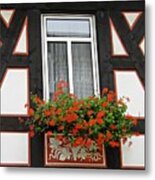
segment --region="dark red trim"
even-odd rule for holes
[[[124,166],[123,163],[123,159],[122,146],[121,139],[120,142],[120,154],[121,168],[124,169],[131,169],[144,170],[145,168],[145,166]],[[145,136],[144,134],[140,134],[139,136]],[[136,135],[132,135],[135,136],[136,136]],[[137,137],[138,137],[138,136],[137,136]]]
[[[119,69],[114,69],[113,71],[114,85],[116,94],[116,98],[118,101],[118,95],[117,97],[118,91],[117,93],[117,89],[116,85],[117,87],[116,79],[116,75],[115,71],[117,71],[124,72],[122,71],[131,72],[135,72],[137,75],[139,82],[140,80],[140,85],[141,83],[143,90],[144,88],[144,86],[136,70],[137,69],[132,68],[134,69],[130,68],[126,69],[125,68],[121,68]],[[143,120],[146,118],[144,117],[140,117],[132,116],[138,120]]]
[[[110,34],[111,48],[111,56],[114,57],[125,57],[125,58],[129,57],[127,50],[122,41],[115,27],[111,18],[109,19],[110,25]],[[114,30],[117,35],[118,38],[122,46],[123,47],[126,54],[121,54],[123,55],[119,54],[121,55],[116,55],[114,52],[114,47],[112,37],[112,28]]]
[[[9,70],[9,69],[13,70],[11,69],[16,70],[16,69],[19,70],[27,70],[27,102],[26,102],[28,105],[27,110],[27,114],[0,114],[0,117],[28,117],[29,116],[28,113],[28,108],[30,105],[30,96],[29,92],[30,88],[29,85],[30,87],[29,79],[30,75],[30,71],[28,67],[8,67],[5,72],[1,81],[0,82],[0,88],[1,88],[6,77],[7,73]]]
[[[142,14],[142,12],[136,11],[138,12],[133,11],[135,12],[123,11],[122,14],[124,16],[125,20],[126,21],[128,25],[130,30],[132,31],[134,28],[139,19]],[[125,13],[131,14],[132,13],[139,13],[134,22],[131,27],[125,15]]]
[[[15,55],[24,56],[28,56],[29,54],[29,45],[28,30],[28,17],[26,17],[23,24],[22,28],[18,37],[17,41],[13,50],[13,53],[11,54]],[[26,52],[24,52],[26,53],[16,52],[16,48],[20,40],[22,34],[25,26],[26,26]]]
[[[14,133],[18,134],[16,133],[23,134],[28,134],[28,164],[22,163],[1,163],[0,161],[0,167],[15,167],[13,166],[18,167],[23,167],[21,166],[26,167],[28,166],[29,168],[31,165],[31,144],[29,132],[19,131],[0,131],[0,136],[2,132],[3,133]]]
[[[78,163],[70,163],[66,162],[68,163],[62,162],[63,163],[59,162],[61,163],[46,164],[47,159],[46,158],[47,148],[46,150],[47,136],[45,132],[44,137],[44,167],[78,167],[93,168],[101,168],[103,169],[107,168],[106,157],[105,147],[104,149],[103,147],[103,153],[105,158],[104,160],[105,164],[95,164],[91,163],[93,164],[83,163],[84,164],[80,163],[82,164]]]
[[[0,9],[0,11],[13,11],[13,12],[8,23],[6,21],[1,14],[0,12],[0,17],[4,23],[7,29],[8,28],[9,28],[12,21],[13,17],[15,13],[15,9]]]

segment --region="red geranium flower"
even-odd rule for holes
[[[115,141],[110,141],[109,144],[112,148],[119,147],[120,146],[119,142]]]
[[[105,140],[106,142],[110,140],[110,138],[111,140],[113,136],[111,132],[109,131],[106,132],[106,136]]]
[[[89,110],[87,113],[88,116],[90,116],[95,112],[93,110]]]
[[[108,102],[103,102],[102,105],[102,107],[106,108],[108,106]]]
[[[76,139],[73,144],[74,147],[76,147],[80,145],[80,146],[83,145],[83,137],[80,137],[76,138]]]
[[[45,116],[47,117],[52,115],[52,111],[48,110],[45,110],[44,113]]]
[[[78,119],[78,115],[74,113],[70,114],[67,114],[66,117],[65,117],[67,122],[70,123]]]
[[[55,126],[55,121],[54,120],[50,120],[49,124],[51,127]]]
[[[83,128],[83,126],[79,123],[75,125],[75,128],[79,130]]]
[[[92,144],[94,142],[89,138],[88,138],[85,143],[85,145],[88,149]]]
[[[99,113],[98,111],[97,118],[101,118],[105,116],[105,112],[104,111],[100,111]]]
[[[95,119],[91,119],[89,122],[89,126],[94,126],[96,124],[96,120]]]
[[[31,108],[28,109],[28,114],[29,116],[33,116],[34,114],[34,110]]]
[[[101,133],[98,134],[97,143],[99,146],[103,144],[104,139],[104,135]]]
[[[108,94],[107,96],[107,100],[108,102],[112,102],[114,100],[114,96],[112,94]]]
[[[111,124],[110,127],[112,130],[116,130],[117,128],[117,126],[113,124]]]
[[[42,100],[37,96],[38,97],[35,97],[36,104],[37,103],[41,105],[43,105],[45,102]]]
[[[52,134],[52,131],[47,131],[47,136],[52,136],[53,132]]]
[[[61,114],[62,110],[60,107],[59,109],[57,109],[56,113],[57,115]]]
[[[104,88],[102,91],[103,95],[104,94],[108,93],[108,88]]]
[[[100,118],[98,120],[97,118],[97,123],[101,125],[104,123],[104,120]]]
[[[62,125],[59,127],[58,128],[59,131],[63,131],[64,130],[64,126]]]

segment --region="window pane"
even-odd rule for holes
[[[94,94],[93,87],[93,70],[92,65],[91,48],[91,44],[89,43],[72,43],[72,49],[73,67],[73,77],[74,87],[74,91],[77,96],[81,98],[89,96]]]
[[[64,80],[68,82],[68,73],[67,56],[67,44],[63,42],[52,42],[48,43],[48,59],[49,77],[49,85],[50,97],[51,97],[56,88],[56,84],[61,80]]]
[[[89,20],[75,19],[77,20],[71,19],[47,19],[47,36],[58,37],[90,37],[90,24]]]

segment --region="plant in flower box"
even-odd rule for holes
[[[32,137],[36,134],[45,132],[47,137],[49,137],[48,142],[49,145],[48,148],[50,158],[54,161],[59,158],[59,160],[64,161],[72,161],[99,162],[102,160],[103,152],[103,146],[119,147],[120,139],[123,138],[125,139],[133,134],[132,127],[137,124],[137,120],[130,116],[125,115],[127,108],[126,104],[124,103],[124,99],[116,100],[115,94],[113,91],[109,91],[107,87],[103,89],[101,97],[92,96],[81,99],[77,98],[76,95],[68,93],[68,87],[66,82],[60,81],[57,85],[57,89],[53,96],[53,99],[46,102],[42,100],[36,95],[31,96],[32,103],[32,107],[29,107],[29,118],[24,120],[25,125],[29,127],[30,131],[30,136]]]

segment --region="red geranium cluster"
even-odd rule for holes
[[[131,135],[133,126],[137,125],[137,120],[131,116],[124,116],[127,108],[122,99],[116,100],[115,92],[107,90],[109,88],[104,88],[102,92],[102,97],[91,96],[83,99],[79,99],[73,94],[68,93],[68,85],[65,81],[60,81],[57,85],[57,90],[53,95],[53,99],[47,102],[43,101],[36,95],[31,96],[32,103],[32,107],[29,108],[29,118],[24,121],[27,126],[29,126],[31,138],[37,133],[46,132],[48,136],[53,136],[56,138],[65,142],[68,141],[74,146],[84,146],[89,147],[95,143],[101,145],[104,143],[113,147],[118,147],[120,138],[125,138]]]

